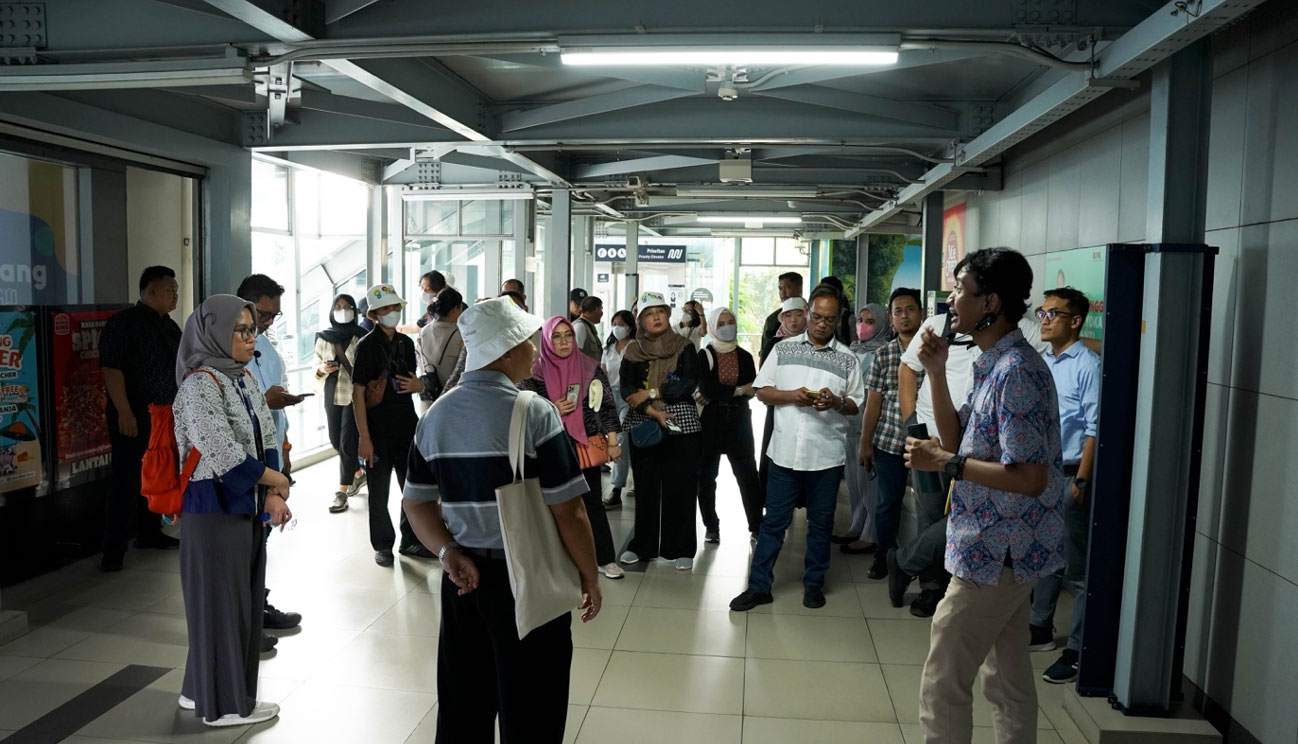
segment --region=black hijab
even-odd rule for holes
[[[329,313],[330,327],[317,333],[317,337],[329,343],[346,345],[350,344],[352,338],[362,338],[367,332],[358,324],[359,310],[353,296],[346,294],[340,294],[334,298]],[[339,323],[334,319],[333,310],[339,300],[345,300],[350,306],[355,316],[351,323]]]

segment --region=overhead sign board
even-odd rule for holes
[[[638,261],[650,263],[685,263],[687,250],[685,245],[654,245],[638,244]],[[611,244],[601,244],[595,246],[595,259],[599,262],[626,262],[627,251],[625,245]]]

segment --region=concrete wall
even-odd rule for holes
[[[1298,742],[1298,662],[1298,457],[1298,346],[1293,343],[1298,268],[1298,103],[1298,5],[1273,1],[1213,39],[1215,64],[1207,214],[1207,242],[1221,248],[1216,266],[1202,473],[1185,667],[1186,675],[1255,739],[1269,743]],[[1149,135],[1147,106],[1139,94],[1113,100],[1110,95],[1009,153],[1004,192],[949,196],[948,204],[968,202],[968,246],[1007,245],[1030,255],[1040,294],[1046,252],[1113,242],[1136,242],[1144,239]]]

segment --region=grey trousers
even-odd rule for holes
[[[861,431],[849,431],[845,441],[846,461],[844,472],[852,517],[852,524],[844,534],[858,536],[859,541],[872,543],[876,542],[876,517],[878,501],[878,489],[877,482],[872,473],[859,464],[859,444]]]
[[[1067,646],[1071,650],[1080,651],[1082,624],[1085,612],[1086,576],[1086,563],[1089,538],[1090,504],[1089,498],[1080,505],[1071,497],[1071,488],[1066,496],[1067,502],[1065,520],[1068,537],[1066,545],[1066,567],[1039,579],[1034,591],[1030,623],[1042,627],[1052,627],[1057,601],[1063,582],[1067,581],[1072,588],[1074,601]]]

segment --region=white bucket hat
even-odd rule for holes
[[[391,285],[383,284],[371,287],[366,294],[368,305],[367,314],[392,305],[405,306],[405,302]]]
[[[507,296],[496,298],[475,304],[463,312],[457,323],[468,351],[465,371],[479,370],[500,358],[506,353],[532,336],[543,326],[543,320],[525,312],[515,304],[512,298]]]
[[[637,312],[640,316],[648,309],[654,307],[664,307],[670,310],[670,306],[662,293],[649,291],[644,291],[639,297],[636,304],[637,308]]]

